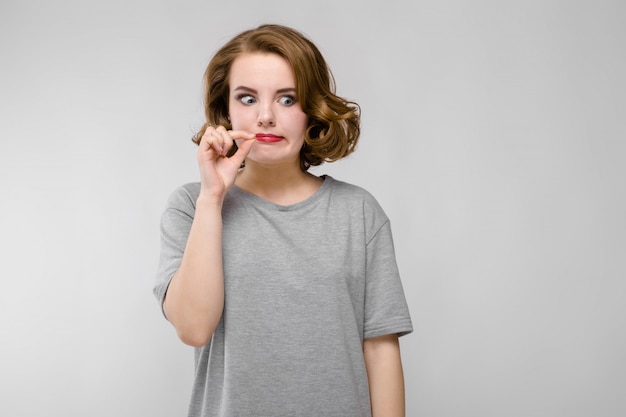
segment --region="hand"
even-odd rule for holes
[[[226,192],[234,183],[239,168],[255,142],[255,134],[243,131],[227,131],[222,125],[216,128],[208,126],[199,144],[197,155],[201,179],[201,195],[222,199]],[[229,150],[233,145],[235,140],[239,140],[238,149],[236,153],[229,158],[225,157]]]

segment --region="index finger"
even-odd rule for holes
[[[234,139],[239,139],[248,140],[255,139],[256,135],[247,131],[241,130],[232,130],[228,131],[229,135]]]

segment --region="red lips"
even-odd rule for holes
[[[262,133],[257,133],[256,135],[256,139],[261,142],[264,142],[271,143],[280,141],[284,139],[282,136],[272,135],[274,134]]]

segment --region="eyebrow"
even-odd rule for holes
[[[244,86],[238,86],[232,91],[245,91],[253,93],[258,93],[258,91],[252,88]],[[296,92],[296,89],[291,87],[286,87],[288,88],[282,88],[277,90],[276,93],[281,93]]]

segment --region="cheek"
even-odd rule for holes
[[[234,130],[243,130],[256,120],[251,116],[250,112],[248,112],[237,110],[230,110],[229,115],[233,131]]]
[[[304,112],[298,111],[300,112],[289,112],[284,115],[283,123],[290,126],[290,129],[295,132],[296,131],[300,131],[304,132],[306,130],[308,123],[308,117]]]
[[[305,132],[308,126],[308,117],[306,114],[302,114],[299,118],[299,124],[301,128],[302,135],[304,135]]]

